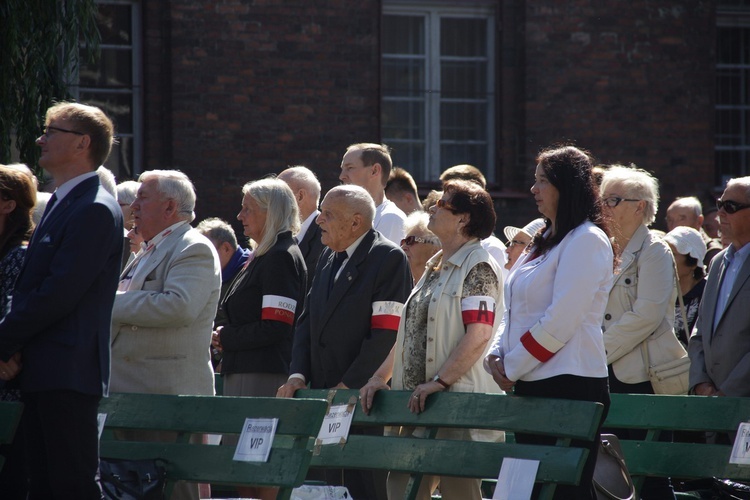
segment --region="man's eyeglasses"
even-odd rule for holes
[[[60,128],[58,127],[46,125],[41,127],[42,135],[48,136],[50,131],[69,133],[82,136],[87,134],[73,130]]]
[[[717,210],[724,210],[728,214],[733,214],[743,209],[750,208],[750,204],[745,204],[730,200],[724,200],[718,199],[716,202]]]
[[[428,238],[424,238],[415,236],[409,236],[403,239],[402,239],[400,243],[402,245],[411,246],[417,243],[440,245],[436,240]]]
[[[442,199],[438,199],[435,205],[438,208],[443,208],[452,211],[456,211],[456,207],[450,204],[447,200]]]
[[[637,202],[642,200],[636,199],[631,199],[623,198],[616,196],[611,196],[603,199],[602,200],[604,204],[611,208],[617,207],[622,201],[633,202]]]

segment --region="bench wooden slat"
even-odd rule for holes
[[[171,492],[175,481],[180,480],[207,482],[218,484],[281,486],[277,499],[288,499],[291,493],[291,488],[302,484],[310,463],[314,439],[320,428],[328,406],[324,400],[238,397],[188,396],[137,394],[113,394],[100,402],[99,412],[107,414],[100,446],[101,457],[112,458],[149,459],[161,458],[167,462],[167,491]],[[189,434],[240,434],[246,418],[279,418],[273,445],[268,461],[263,463],[234,462],[233,458],[235,446],[215,446],[186,443],[184,438]],[[182,433],[177,442],[167,443],[116,440],[113,431],[129,430],[170,431]]]
[[[588,453],[586,449],[569,447],[571,439],[592,440],[603,411],[602,404],[580,401],[518,397],[504,395],[442,392],[429,395],[424,413],[412,414],[406,406],[412,391],[381,391],[376,395],[371,415],[365,415],[359,407],[353,415],[353,427],[380,426],[402,426],[499,430],[547,435],[558,437],[556,446],[541,446],[515,444],[350,434],[345,446],[321,446],[319,455],[313,455],[312,466],[328,468],[354,468],[394,470],[410,474],[415,480],[423,474],[445,475],[480,478],[497,478],[503,458],[520,458],[541,460],[537,481],[543,483],[541,498],[551,498],[557,484],[577,484]],[[336,405],[357,401],[358,390],[300,390],[295,397],[324,398]],[[411,491],[407,490],[405,497],[413,499],[418,483]]]

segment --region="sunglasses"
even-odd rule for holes
[[[438,208],[443,208],[451,211],[455,211],[456,207],[452,205],[447,201],[443,199],[438,199],[435,205]]]
[[[724,210],[728,214],[733,214],[743,209],[750,208],[750,204],[745,204],[730,200],[724,200],[718,199],[716,202],[717,210]]]
[[[512,246],[519,245],[524,247],[527,246],[528,243],[514,239],[513,239],[508,242],[508,246]]]
[[[412,246],[417,243],[429,244],[438,245],[436,241],[432,239],[419,237],[415,236],[409,236],[403,239],[402,239],[400,243],[401,245]]]
[[[603,199],[602,200],[604,204],[611,208],[617,207],[622,201],[633,202],[637,202],[642,200],[636,199],[629,199],[623,198],[616,196],[611,196]]]

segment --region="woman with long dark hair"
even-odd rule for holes
[[[594,401],[605,405],[604,420],[609,404],[606,358],[601,329],[601,324],[613,275],[613,253],[598,191],[592,175],[592,160],[587,152],[569,145],[542,151],[538,156],[534,184],[531,189],[538,207],[545,220],[545,228],[534,237],[528,253],[522,255],[507,279],[505,289],[506,310],[490,352],[485,360],[485,367],[502,389],[516,395]],[[595,499],[592,480],[599,440],[599,432],[593,441],[576,444],[590,449],[579,486],[558,486],[554,498],[567,499]],[[518,443],[554,444],[554,438],[516,433]]]

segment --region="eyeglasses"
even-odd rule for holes
[[[631,199],[623,198],[616,196],[612,196],[601,199],[608,207],[613,208],[618,206],[622,201],[633,202],[637,202],[642,200],[636,199]]]
[[[452,205],[447,201],[443,199],[438,199],[435,205],[438,208],[443,208],[452,211],[456,211],[456,207]]]
[[[724,210],[728,214],[733,214],[743,209],[750,208],[750,204],[745,204],[730,200],[724,200],[718,199],[716,202],[717,210]]]
[[[41,127],[41,131],[43,136],[49,136],[49,131],[54,131],[58,132],[69,133],[82,136],[87,134],[73,130],[65,129],[53,126],[46,125]]]
[[[414,236],[409,236],[403,239],[402,239],[400,243],[401,245],[412,246],[417,243],[438,245],[440,244],[433,239],[425,238]]]
[[[512,246],[517,245],[524,246],[524,247],[528,245],[528,243],[514,239],[513,239],[508,242],[508,246]]]

